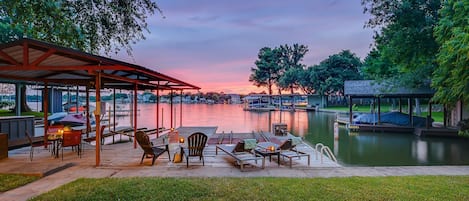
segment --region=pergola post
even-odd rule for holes
[[[159,106],[160,108],[159,103],[159,80],[157,84],[156,95],[156,120],[157,136],[158,139],[159,135],[159,131],[160,133],[159,126]]]
[[[96,125],[95,133],[96,133],[95,137],[96,147],[95,145],[96,151],[95,149],[96,157],[96,166],[100,166],[100,157],[101,141],[101,137],[100,120],[101,108],[101,104],[100,100],[101,100],[100,96],[101,82],[101,72],[98,72],[95,79],[96,99],[96,109],[94,113],[95,117]]]
[[[86,111],[85,109],[86,115],[86,134],[87,138],[89,137],[89,133],[91,130],[90,115],[89,98],[89,87],[87,84],[85,91],[86,89]]]
[[[402,113],[402,100],[400,96],[399,98],[399,103],[398,101],[399,105],[399,112]]]
[[[377,100],[378,98],[378,124],[381,124],[381,116],[380,118],[381,110],[381,99],[378,95]]]
[[[48,95],[48,85],[47,83],[48,82],[44,83],[44,91],[43,104],[44,122],[44,146],[46,149],[48,145],[47,141],[48,141],[47,135],[48,127],[48,104],[49,100]]]
[[[432,116],[432,103],[430,100],[429,103],[428,108],[429,106],[428,110],[429,112],[428,114],[431,118]]]
[[[116,129],[116,88],[113,88],[113,131],[117,130]]]
[[[134,113],[134,137],[133,135],[134,139],[133,138],[134,145],[134,149],[138,148],[137,147],[136,137],[137,127],[137,92],[138,88],[137,84],[135,84],[134,89],[134,109],[133,107]]]
[[[447,116],[447,108],[445,103],[443,106],[443,118],[444,120],[443,125],[445,129],[447,126],[448,117]]]
[[[16,92],[15,101],[15,105],[16,109],[15,114],[17,116],[21,116],[21,108],[22,104],[21,97],[21,89],[22,85],[20,83],[16,83],[15,86]]]
[[[173,126],[173,90],[171,90],[170,93],[170,127],[171,129],[175,128]]]
[[[66,112],[69,112],[71,107],[72,107],[71,104],[72,100],[71,102],[71,95],[70,88],[71,87],[67,86],[67,99],[68,111]]]
[[[76,112],[78,115],[79,111],[79,87],[77,84],[76,89]]]
[[[182,100],[183,93],[183,90],[181,90],[180,95],[180,127],[182,127],[182,102],[183,98]]]
[[[428,114],[426,118],[426,127],[427,129],[431,127],[432,127],[430,120],[431,120],[432,116],[432,104],[431,99],[428,103]]]
[[[409,122],[411,127],[413,127],[413,111],[412,98],[408,98],[408,106]]]
[[[352,124],[353,118],[352,102],[352,96],[349,96],[349,124]]]

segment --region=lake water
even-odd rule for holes
[[[336,156],[340,164],[347,166],[386,166],[409,165],[469,165],[469,140],[460,138],[418,137],[413,134],[391,133],[349,133],[345,128],[339,127],[339,140],[334,140],[334,123],[336,115],[332,113],[299,111],[295,112],[281,112],[277,111],[267,112],[259,112],[243,111],[242,105],[232,105],[216,104],[212,105],[202,104],[182,104],[182,126],[218,126],[217,133],[232,131],[236,133],[258,131],[270,131],[271,123],[286,123],[290,132],[295,135],[303,137],[310,144],[322,143],[330,147]],[[139,109],[137,127],[156,128],[156,104],[138,104]],[[170,108],[168,104],[160,104],[160,126],[162,121],[165,128],[170,128]],[[177,118],[173,121],[176,128],[180,126],[180,105],[175,103],[174,107]],[[130,125],[130,119],[126,117],[118,117],[119,126]],[[127,109],[129,105],[119,105],[123,109]]]

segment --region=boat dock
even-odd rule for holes
[[[406,133],[412,133],[418,136],[444,137],[458,137],[458,131],[456,128],[432,127],[427,128],[423,127],[423,128],[404,126],[400,126],[388,124],[350,124],[348,118],[337,116],[336,122],[340,125],[345,125],[348,130],[355,132],[383,132]]]
[[[129,172],[138,172],[146,170],[153,172],[155,170],[172,170],[174,174],[181,175],[193,174],[194,170],[202,171],[206,168],[210,169],[215,168],[220,168],[230,175],[234,172],[238,175],[237,167],[232,158],[223,153],[216,154],[216,145],[220,136],[224,135],[220,133],[215,133],[217,127],[178,127],[179,136],[187,136],[194,132],[205,131],[210,138],[204,151],[205,165],[204,167],[197,158],[191,158],[191,166],[187,172],[186,163],[175,163],[169,160],[168,155],[164,154],[158,158],[154,166],[151,166],[151,160],[144,160],[144,164],[140,164],[142,150],[138,147],[134,148],[133,143],[127,142],[111,144],[106,144],[102,146],[101,157],[103,159],[100,167],[94,167],[96,149],[93,143],[82,142],[84,152],[80,158],[76,153],[69,150],[64,151],[64,158],[63,160],[52,157],[48,149],[35,148],[34,153],[34,157],[33,162],[29,160],[30,147],[25,147],[8,151],[8,159],[3,159],[0,167],[0,173],[10,173],[27,174],[45,176],[76,166],[84,168],[91,168],[97,171],[105,169],[124,169],[128,170],[133,169]],[[280,166],[275,162],[266,162],[266,169],[261,169],[258,164],[252,164],[247,173],[254,172],[273,174],[271,171],[275,172],[283,170],[288,171],[293,175],[298,171],[311,170],[315,168],[333,168],[342,167],[338,163],[333,161],[328,157],[306,143],[297,145],[298,149],[310,154],[311,162],[309,166],[308,165],[306,156],[293,161],[293,168],[289,168],[287,161],[281,160]],[[253,138],[252,133],[232,133],[234,139]],[[179,143],[170,143],[170,156],[179,151]],[[265,138],[260,134],[255,134],[261,141]],[[266,133],[265,133],[266,137],[275,138]]]
[[[433,127],[431,128],[415,128],[415,132],[414,130],[415,135],[420,136],[429,136],[448,137],[459,137],[458,132],[458,130],[454,128],[437,128]]]

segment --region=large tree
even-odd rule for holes
[[[272,86],[278,81],[279,77],[283,72],[279,63],[279,52],[277,48],[273,49],[266,47],[260,49],[258,54],[258,58],[255,62],[256,67],[251,68],[251,74],[248,81],[252,82],[255,86],[259,87],[264,86],[268,88],[269,95],[272,95],[273,91]]]
[[[383,72],[382,67],[390,67],[397,69],[386,70],[386,72],[396,72],[395,75],[390,77],[397,81],[403,82],[406,86],[415,87],[427,84],[431,77],[433,71],[436,66],[436,60],[435,56],[439,47],[433,36],[433,27],[437,24],[438,17],[437,13],[441,3],[441,0],[361,0],[364,7],[364,12],[371,14],[371,18],[364,26],[375,29],[375,50],[380,51],[373,62],[368,61],[367,64],[373,64],[367,67],[370,72]],[[377,70],[370,70],[370,68],[377,68]],[[389,62],[387,65],[381,62]]]
[[[123,47],[130,55],[132,50],[131,45],[142,39],[145,39],[143,31],[148,31],[146,21],[148,16],[152,15],[157,11],[161,12],[155,3],[150,0],[135,0],[131,1],[123,0],[105,0],[101,1],[89,0],[76,1],[74,0],[25,0],[21,1],[0,1],[0,26],[2,30],[0,39],[4,42],[24,37],[32,38],[65,46],[93,53],[104,51],[105,53],[118,52]]]
[[[311,74],[308,76],[312,85],[313,86],[306,86],[312,88],[319,94],[322,95],[330,95],[332,94],[343,95],[344,91],[344,80],[357,80],[362,78],[359,71],[362,65],[360,59],[353,53],[348,50],[344,50],[339,53],[329,56],[328,58],[320,62],[320,64],[311,67],[306,71]]]
[[[381,56],[381,51],[380,51],[376,48],[375,48],[368,54],[364,61],[363,68],[362,66],[361,72],[363,73],[364,79],[369,79],[376,80],[381,82],[385,80],[391,79],[398,73],[398,69],[395,65],[391,65],[392,61],[391,63],[388,58]]]
[[[278,81],[278,85],[279,91],[289,89],[292,95],[294,90],[298,88],[298,74],[300,70],[305,68],[304,64],[300,63],[305,55],[308,51],[308,47],[304,45],[295,44],[292,46],[286,45],[282,45],[278,48],[280,52],[280,65],[284,72],[280,77]]]
[[[303,68],[289,68],[282,74],[278,80],[278,87],[279,91],[282,90],[290,90],[290,93],[293,94],[294,90],[298,88],[299,88],[299,86],[302,74],[304,70]]]
[[[148,31],[146,19],[157,11],[161,12],[155,3],[150,0],[104,0],[100,1],[90,0],[74,1],[76,0],[23,0],[21,1],[0,1],[0,44],[25,37],[53,43],[63,46],[81,50],[87,52],[97,54],[101,52],[108,54],[112,52],[117,52],[124,48],[130,56],[132,50],[131,45],[144,38],[143,30]],[[21,110],[26,111],[30,108],[24,103]],[[23,94],[22,100],[25,100],[25,95]]]
[[[437,101],[448,105],[452,105],[459,100],[461,100],[466,103],[469,103],[469,17],[469,1],[453,0],[446,0],[444,3],[439,13],[440,13],[441,18],[435,28],[435,35],[437,40],[441,46],[440,50],[437,55],[438,66],[433,74],[434,79],[432,85],[437,90],[434,98]]]
[[[314,65],[316,66],[311,66],[306,68],[306,69],[301,70],[297,76],[298,77],[299,87],[305,94],[313,94],[317,92],[320,86],[320,79],[317,78],[319,77],[314,77],[321,74],[313,71],[320,71],[320,69],[319,65]]]

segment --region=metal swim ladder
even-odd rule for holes
[[[316,157],[316,161],[318,158],[318,154],[320,151],[321,155],[321,163],[323,163],[323,157],[325,154],[333,161],[337,163],[336,157],[334,155],[328,146],[323,145],[322,143],[319,143],[315,145]]]

